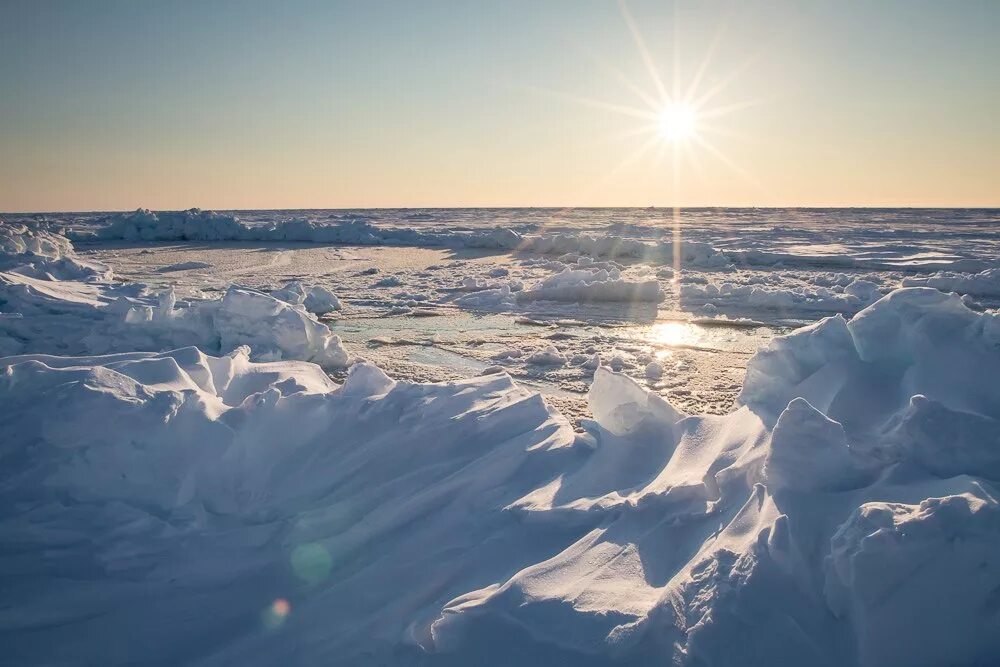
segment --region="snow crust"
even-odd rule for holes
[[[245,346],[218,357],[196,349],[81,357],[30,355],[0,359],[0,419],[5,437],[0,480],[0,568],[6,580],[2,617],[11,661],[20,664],[94,662],[273,664],[288,660],[358,664],[472,664],[889,665],[990,664],[1000,658],[1000,513],[996,485],[1000,477],[1000,316],[972,311],[956,296],[925,287],[894,291],[849,320],[838,315],[775,340],[752,359],[737,410],[726,416],[687,416],[628,377],[598,367],[588,399],[593,417],[579,433],[538,395],[499,372],[457,382],[426,384],[393,381],[372,364],[356,364],[339,387],[315,365],[297,361],[255,363]],[[233,288],[213,307],[234,345],[239,331],[257,345],[255,321],[301,342],[302,321],[322,327],[303,310],[268,295]],[[167,296],[139,326],[185,318]]]

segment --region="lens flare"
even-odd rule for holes
[[[291,612],[291,606],[287,599],[281,598],[276,598],[261,614],[262,625],[268,630],[276,630],[282,626],[287,619]]]

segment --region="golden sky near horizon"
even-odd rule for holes
[[[215,209],[444,206],[1000,206],[1000,41],[992,37],[1000,16],[1000,3],[680,2],[516,2],[339,3],[297,2],[135,3],[10,2],[0,14],[0,212],[202,207]]]

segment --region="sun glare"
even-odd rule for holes
[[[697,128],[697,114],[692,106],[685,104],[671,104],[660,113],[658,127],[659,136],[669,141],[681,141],[694,135]]]

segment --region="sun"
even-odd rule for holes
[[[660,112],[658,123],[658,132],[661,138],[674,142],[685,140],[695,135],[697,128],[697,112],[691,105],[680,103],[675,103],[669,105]]]

